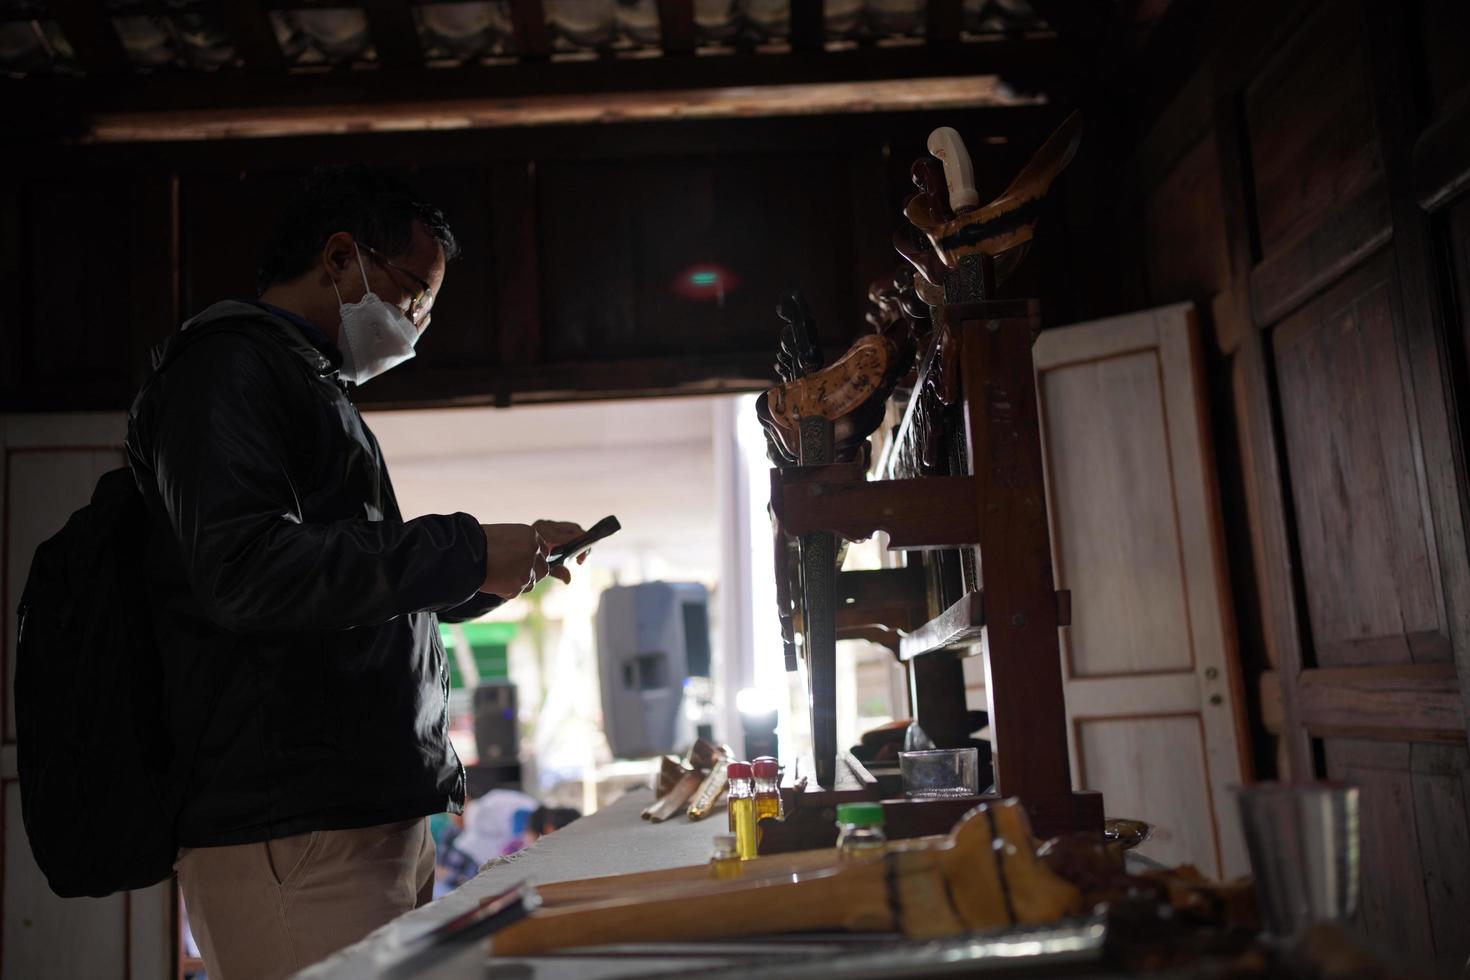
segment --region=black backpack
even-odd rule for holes
[[[71,515],[63,529],[37,547],[20,603],[15,684],[18,764],[23,821],[35,860],[58,897],[95,897],[150,886],[170,877],[178,848],[176,833],[188,760],[176,757],[169,732],[162,661],[152,623],[144,573],[149,515],[130,468],[120,468],[100,476],[90,503]],[[134,413],[150,385],[204,330],[178,338],[135,398]],[[259,332],[226,323],[210,327],[208,332],[231,331],[255,337]]]
[[[162,662],[154,636],[143,574],[147,511],[129,468],[103,474],[88,505],[75,512],[60,531],[37,548],[20,603],[15,683],[18,761],[23,821],[35,859],[57,896],[100,896],[155,884],[170,876],[177,848],[175,832],[180,800],[165,712]]]

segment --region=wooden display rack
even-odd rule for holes
[[[984,658],[997,795],[1021,797],[1040,836],[1102,829],[1102,802],[1099,794],[1072,792],[1057,628],[1068,621],[1069,599],[1054,589],[1031,348],[1039,324],[1035,302],[973,302],[937,310],[960,339],[961,407],[970,475],[923,477],[905,470],[906,447],[924,436],[918,423],[919,393],[936,361],[928,359],[882,468],[887,478],[869,481],[860,466],[806,463],[807,429],[803,427],[803,464],[772,471],[772,510],[783,531],[803,542],[803,645],[811,677],[816,778],[793,810],[831,828],[830,810],[838,801],[879,799],[876,782],[858,760],[837,751],[835,736],[835,650],[839,619],[905,630],[914,605],[876,591],[866,602],[836,603],[839,582],[856,584],[868,573],[823,574],[818,562],[831,562],[835,537],[857,540],[885,531],[890,549],[920,552],[972,548],[980,587],[901,637],[898,656],[908,666],[914,718],[939,748],[963,745],[969,736],[960,650]],[[894,835],[943,833],[978,797],[956,802],[886,802]],[[784,849],[787,838],[814,847],[813,833],[793,827],[789,834],[768,830],[771,849]],[[897,813],[905,807],[916,808],[913,816]]]
[[[919,190],[903,211],[922,238],[897,237],[894,244],[916,270],[914,292],[930,308],[933,331],[902,419],[870,480],[862,463],[835,463],[832,416],[799,416],[796,464],[772,470],[771,502],[777,537],[778,595],[794,641],[797,626],[808,670],[814,750],[811,786],[793,803],[790,828],[766,830],[767,849],[819,845],[831,839],[835,803],[883,796],[870,772],[836,746],[835,643],[853,635],[886,642],[908,669],[913,721],[939,749],[967,746],[974,727],[965,699],[962,655],[979,655],[984,662],[996,795],[1021,798],[1038,836],[1103,829],[1102,797],[1072,791],[1058,629],[1070,621],[1070,595],[1055,590],[1032,350],[1041,323],[1035,300],[996,301],[999,264],[1012,269],[1031,241],[1041,199],[1075,153],[1082,132],[1075,113],[1052,135],[1002,195],[983,207],[973,184],[973,167],[958,132],[939,128],[929,138],[931,158],[915,162],[914,174]],[[933,802],[885,801],[891,835],[943,833],[974,799]],[[861,540],[885,531],[890,549],[910,553],[905,569],[845,574],[837,569],[838,539]],[[789,568],[787,541],[798,541],[796,569]]]

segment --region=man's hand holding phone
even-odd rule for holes
[[[501,596],[508,600],[528,591],[549,574],[564,582],[570,582],[571,572],[564,563],[549,567],[547,556],[555,547],[574,541],[585,533],[576,523],[541,520],[531,525],[519,524],[498,524],[482,525],[486,543],[486,562],[485,579],[479,591]],[[578,556],[578,564],[585,559],[586,551]]]

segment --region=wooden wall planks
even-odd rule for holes
[[[1431,111],[1437,114],[1445,110],[1453,99],[1470,85],[1470,60],[1465,57],[1464,40],[1470,33],[1470,6],[1458,0],[1418,0],[1418,29],[1424,54],[1422,66]]]
[[[1466,719],[1456,667],[1450,663],[1387,665],[1308,669],[1297,676],[1297,704],[1302,726],[1314,737],[1346,737],[1461,744],[1466,740]],[[1281,705],[1282,681],[1280,673],[1270,670],[1259,677],[1263,724],[1268,732],[1279,735],[1285,723]]]
[[[1349,2],[1325,2],[1274,56],[1271,62],[1243,91],[1251,151],[1261,244],[1266,256],[1317,223],[1374,181],[1381,169],[1374,144],[1367,77],[1364,68],[1365,39]]]
[[[3,161],[7,179],[0,193],[0,281],[15,300],[1,309],[0,406],[15,409],[125,407],[148,368],[148,349],[186,317],[219,299],[253,296],[257,258],[290,192],[314,166],[361,161],[399,171],[450,218],[464,253],[452,266],[430,330],[413,361],[361,392],[365,404],[419,406],[751,388],[766,383],[779,326],[773,307],[785,290],[802,287],[818,316],[824,343],[838,349],[862,330],[867,287],[899,264],[889,240],[910,187],[907,169],[935,124],[954,124],[973,135],[985,182],[1004,178],[1054,121],[1055,111],[970,110],[817,117],[579,126],[160,145],[51,147]],[[1048,214],[1049,243],[1039,246],[1027,284],[1055,294],[1065,270],[1065,222]],[[726,268],[725,295],[690,298],[673,288],[701,262]],[[671,370],[667,360],[685,359],[689,370]]]
[[[1449,659],[1449,645],[1436,596],[1439,585],[1430,556],[1426,495],[1418,475],[1389,292],[1392,266],[1382,252],[1307,307],[1272,330],[1288,466],[1307,603],[1317,662],[1324,666]]]
[[[1452,333],[1458,342],[1450,347],[1459,354],[1458,372],[1462,375],[1470,372],[1470,311],[1470,197],[1463,197],[1445,210],[1443,217],[1443,232],[1448,248],[1448,260],[1450,264],[1453,326]]]
[[[1132,189],[1149,229],[1148,249],[1134,258],[1147,272],[1151,302],[1207,294],[1225,358],[1211,366],[1234,379],[1227,414],[1238,421],[1240,455],[1222,454],[1222,483],[1242,482],[1252,541],[1230,555],[1255,570],[1241,596],[1244,623],[1259,615],[1263,652],[1243,656],[1258,672],[1256,710],[1265,730],[1282,737],[1282,775],[1352,779],[1363,785],[1365,896],[1359,927],[1381,946],[1458,968],[1470,950],[1462,925],[1470,893],[1470,808],[1466,724],[1470,701],[1470,633],[1465,629],[1466,519],[1470,504],[1464,459],[1470,329],[1470,216],[1470,141],[1463,140],[1470,76],[1449,38],[1464,36],[1464,5],[1437,1],[1386,6],[1365,0],[1316,0],[1279,10],[1264,2],[1199,54],[1203,66],[1179,92],[1178,106],[1198,106],[1206,84],[1217,107],[1209,133],[1200,137],[1195,113],[1165,109],[1143,143]],[[1221,279],[1212,199],[1223,202],[1227,263]],[[1219,148],[1214,191],[1198,147],[1212,143]]]
[[[1218,189],[1220,182],[1218,148],[1213,132],[1208,132],[1184,153],[1147,199],[1143,216],[1148,242],[1146,258],[1150,293],[1155,302],[1191,300],[1205,303],[1229,283],[1230,273],[1227,236]],[[1194,246],[1186,250],[1171,245],[1187,238]]]
[[[1463,746],[1436,746],[1399,742],[1330,739],[1326,741],[1326,775],[1330,778],[1355,783],[1361,787],[1363,856],[1362,894],[1357,924],[1386,949],[1392,949],[1412,960],[1435,960],[1446,969],[1459,969],[1470,954],[1470,934],[1465,931],[1463,913],[1470,899],[1470,823],[1465,819],[1470,798],[1470,755]]]
[[[788,154],[748,154],[719,159],[678,157],[637,165],[622,161],[565,162],[541,168],[539,201],[544,239],[542,275],[548,360],[636,357],[672,353],[697,355],[749,350],[762,328],[773,341],[778,329],[773,307],[782,292],[799,284],[808,295],[824,339],[850,336],[862,313],[849,282],[853,272],[853,224],[845,155],[811,154],[796,168]],[[704,286],[690,279],[703,272],[721,281]]]

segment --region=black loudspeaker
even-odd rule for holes
[[[479,684],[473,694],[474,731],[480,766],[512,765],[518,762],[518,716],[516,686],[508,681],[487,681]]]
[[[679,730],[685,695],[685,681],[692,676],[707,677],[710,669],[710,645],[707,590],[701,584],[654,582],[608,588],[602,593],[596,619],[604,730],[613,755],[619,758],[640,758],[671,752],[690,740]]]

